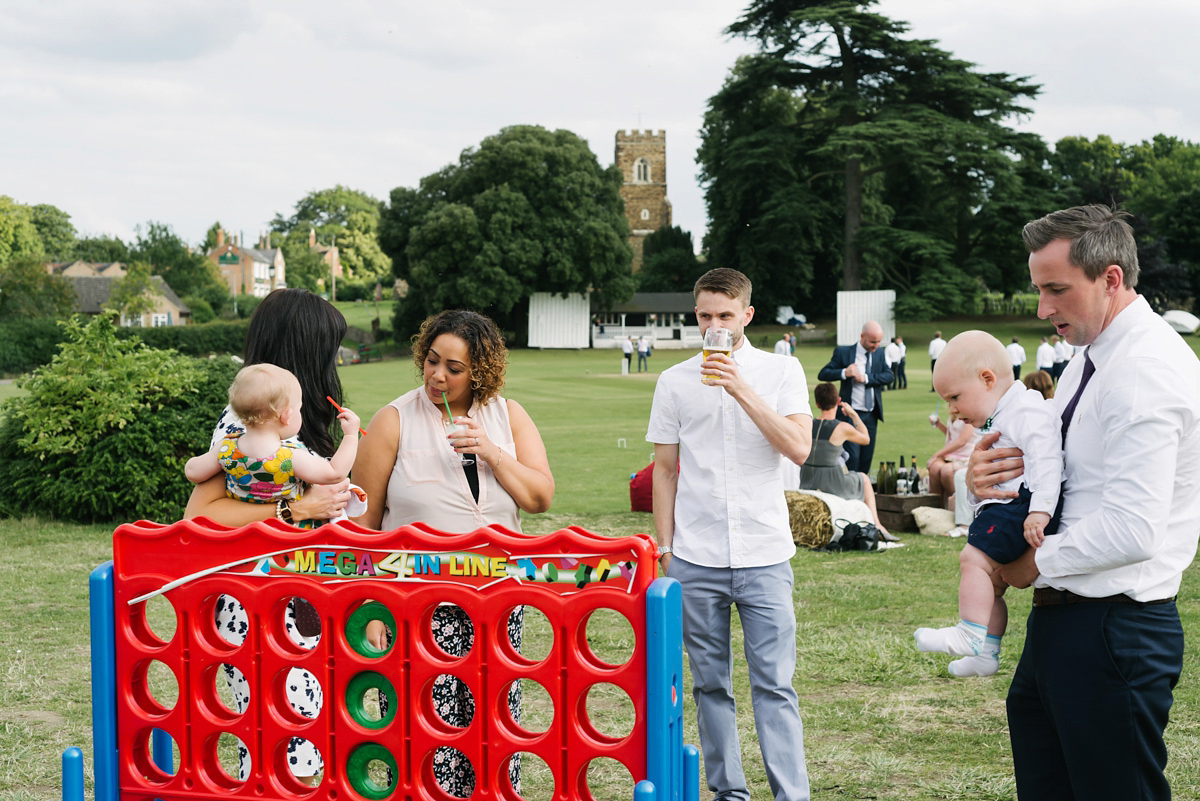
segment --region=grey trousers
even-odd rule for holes
[[[742,765],[732,681],[731,605],[736,604],[743,631],[745,657],[748,667],[757,736],[774,801],[808,801],[810,794],[803,744],[803,729],[792,681],[796,663],[795,616],[792,596],[794,577],[790,562],[758,568],[712,568],[691,564],[674,555],[668,575],[681,583],[683,592],[683,635],[689,658],[708,787],[718,800],[749,801],[750,797]]]

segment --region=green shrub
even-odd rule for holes
[[[355,301],[359,300],[370,301],[374,299],[377,282],[377,278],[370,278],[360,281],[339,281],[337,285],[337,301]]]
[[[190,295],[182,299],[184,303],[191,312],[191,324],[204,324],[213,321],[217,316],[211,304],[203,298],[197,295]]]
[[[0,497],[0,515],[10,516],[34,514],[76,522],[122,522],[145,518],[170,523],[181,516],[192,486],[183,475],[183,461],[207,449],[213,425],[226,401],[227,389],[238,366],[231,358],[199,359],[149,348],[137,340],[119,341],[106,317],[95,318],[85,326],[68,325],[69,339],[58,356],[23,383],[28,395],[7,401],[0,427],[0,484],[7,489]]]

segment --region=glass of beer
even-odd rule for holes
[[[731,355],[732,347],[732,330],[716,328],[710,328],[705,332],[703,346],[703,360],[707,361],[714,353],[722,353],[727,356]],[[708,374],[702,374],[702,382],[706,384],[713,384],[720,377]]]

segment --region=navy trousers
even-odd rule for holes
[[[1145,605],[1098,603],[1033,607],[1028,620],[1025,646],[1007,697],[1007,709],[1019,801],[1154,801],[1170,799],[1170,788],[1163,772],[1168,759],[1163,737],[1176,684],[1182,669],[1183,633],[1175,603]]]
[[[859,445],[846,441],[843,446],[849,457],[846,466],[849,471],[855,471],[870,474],[875,447],[878,420],[871,412],[858,412],[868,432],[871,441],[866,445]],[[849,418],[841,416],[839,412],[838,419],[850,422]]]

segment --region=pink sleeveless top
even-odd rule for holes
[[[479,481],[479,501],[474,499],[459,459],[446,439],[441,410],[430,403],[422,387],[417,387],[389,404],[398,411],[400,426],[399,451],[387,486],[387,501],[382,520],[382,530],[389,530],[409,523],[422,522],[448,533],[464,533],[486,525],[500,525],[515,531],[521,531],[518,505],[496,479],[490,467],[476,456]],[[474,402],[468,415],[480,423],[490,439],[505,451],[504,459],[516,459],[506,400],[498,397],[482,406]]]

